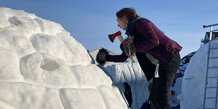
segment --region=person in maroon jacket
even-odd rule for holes
[[[170,92],[171,86],[175,77],[176,72],[179,66],[180,60],[180,56],[179,52],[181,51],[182,47],[177,43],[168,37],[160,30],[149,20],[145,18],[139,17],[136,12],[135,9],[131,8],[123,8],[116,13],[118,25],[121,29],[126,30],[126,35],[129,36],[133,37],[133,44],[135,47],[135,51],[136,57],[148,81],[151,79],[153,79],[152,85],[151,85],[149,101],[150,101],[151,109],[170,109]],[[110,55],[107,53],[103,52],[99,52],[97,56],[100,61],[123,62],[129,57],[126,54],[123,49],[123,44],[121,44],[121,48],[123,52],[121,55]],[[156,66],[153,62],[152,64],[151,58],[147,57],[149,55],[157,60],[159,65],[158,70],[159,77],[155,77],[155,70]]]

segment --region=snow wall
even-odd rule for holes
[[[191,59],[188,66],[187,66],[183,80],[182,86],[181,103],[181,109],[203,109],[203,104],[206,80],[206,76],[207,68],[209,44],[210,43],[210,48],[218,48],[218,38],[211,40],[210,42],[202,46],[200,48]],[[208,77],[213,77],[218,75],[218,68],[213,68],[209,70],[208,71]],[[215,107],[215,99],[211,99],[206,101],[206,107],[209,108],[215,108],[217,109],[218,107]],[[217,87],[217,78],[210,78],[212,79],[208,79],[208,85],[209,87],[213,87],[213,86]],[[213,67],[218,66],[218,59],[211,59],[209,62],[209,67]],[[209,89],[206,94],[207,97],[211,97],[216,96],[216,90],[212,89]],[[214,49],[210,51],[210,57],[218,57],[218,49]]]
[[[132,95],[132,106],[131,104],[132,109],[140,109],[144,102],[148,100],[149,94],[148,86],[150,85],[150,82],[148,82],[145,76],[143,71],[141,69],[139,64],[137,63],[133,64],[133,65],[128,63],[124,63],[122,64],[118,64],[108,65],[106,68],[106,72],[112,80],[114,85],[119,88],[119,90],[123,93],[125,93],[126,90],[123,84],[126,82],[130,86]]]

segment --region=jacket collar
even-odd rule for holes
[[[140,16],[136,16],[136,17],[130,20],[127,25],[126,32],[125,34],[128,36],[132,36],[133,32],[133,29],[135,24],[137,20],[141,19],[141,17]]]

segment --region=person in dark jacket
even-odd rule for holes
[[[133,43],[135,47],[136,52],[135,50],[136,57],[148,81],[152,79],[153,79],[153,81],[151,87],[149,100],[151,107],[151,109],[170,109],[170,89],[172,84],[175,77],[175,74],[179,66],[180,60],[180,56],[179,52],[180,52],[182,48],[179,44],[168,37],[160,30],[149,20],[145,18],[138,16],[134,8],[123,8],[116,13],[118,25],[121,29],[126,30],[126,35],[129,36],[133,37]],[[120,62],[124,62],[128,57],[124,51],[123,48],[123,44],[121,44],[122,54],[120,55],[110,55],[106,53],[99,52],[98,55],[101,59],[103,61]],[[158,77],[155,77],[156,67],[157,64],[158,64]],[[150,57],[155,58],[158,62],[159,63],[152,63],[152,61]]]

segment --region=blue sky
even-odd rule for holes
[[[182,57],[183,56],[200,48],[200,41],[204,36],[206,31],[210,29],[203,29],[203,24],[211,24],[218,23],[218,16],[217,9],[218,0],[155,0],[0,0],[0,6],[19,10],[23,10],[30,13],[33,13],[42,18],[54,21],[61,24],[67,31],[69,31],[74,38],[85,46],[84,47],[91,51],[97,48],[102,47],[106,48],[115,53],[122,53],[119,49],[119,44],[118,40],[113,43],[109,42],[107,35],[115,32],[122,29],[117,27],[117,25],[115,13],[122,8],[127,7],[132,7],[136,9],[139,15],[146,18],[150,20],[160,28],[167,36],[176,41],[183,46],[181,53]],[[121,31],[123,33],[123,37],[126,37],[125,32]]]

